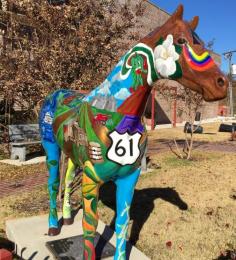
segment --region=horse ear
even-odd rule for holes
[[[180,4],[177,8],[175,12],[172,16],[172,18],[178,20],[182,20],[183,18],[183,14],[184,8],[182,4]]]
[[[189,22],[190,28],[194,31],[197,27],[199,22],[199,18],[200,17],[196,16]]]

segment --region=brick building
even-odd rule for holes
[[[141,1],[144,6],[144,13],[137,24],[137,27],[131,29],[137,31],[141,38],[143,37],[157,27],[163,25],[171,15],[165,11],[150,2],[151,1]],[[156,97],[156,101],[155,105],[156,107],[155,112],[156,118],[155,120],[157,124],[171,123],[173,120],[173,104],[171,104],[159,95],[157,93]],[[202,110],[202,114],[203,118],[213,118],[217,116],[218,112],[218,101],[213,103],[205,103]],[[125,51],[129,49],[136,42],[129,39],[125,47]],[[221,57],[214,53],[212,55],[215,60],[219,65],[221,62]],[[135,6],[139,2],[136,0],[130,0],[131,5]],[[149,109],[149,118],[150,116],[150,111],[151,103],[149,100],[147,108],[147,112]],[[178,117],[176,122],[181,122],[185,120],[184,118]],[[7,1],[0,0],[2,4],[2,8],[6,8],[4,3]],[[124,3],[128,0],[119,0],[120,3]],[[23,109],[18,106],[17,105],[16,110]],[[50,2],[61,2],[60,0]],[[127,35],[129,34],[127,31]]]

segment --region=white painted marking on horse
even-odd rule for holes
[[[116,130],[109,134],[110,139],[111,137],[112,143],[108,150],[107,155],[108,159],[122,165],[129,165],[135,163],[138,158],[140,154],[139,143],[141,137],[141,133],[130,134],[127,132],[123,134],[118,133]]]

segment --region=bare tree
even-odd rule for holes
[[[132,8],[127,4],[122,5],[113,0],[70,0],[68,4],[58,5],[51,5],[45,0],[5,0],[5,9],[0,11],[0,26],[4,33],[2,33],[2,45],[0,57],[0,92],[7,98],[19,101],[27,101],[27,109],[36,116],[39,102],[50,92],[58,88],[85,89],[89,90],[100,83],[111,68],[117,61],[123,49],[125,43],[127,49],[127,41],[138,37],[129,32],[129,37],[126,37],[128,30],[138,23],[138,16],[142,16],[142,1],[138,1],[136,7]]]
[[[167,80],[161,80],[158,85],[157,89],[160,95],[162,95],[167,102],[171,103],[176,100],[178,105],[177,108],[177,114],[183,118],[189,123],[190,131],[185,131],[185,144],[181,150],[180,146],[174,137],[173,141],[175,145],[176,151],[172,150],[179,158],[188,160],[191,159],[193,147],[194,137],[194,133],[197,129],[198,126],[194,126],[195,118],[197,112],[201,111],[203,103],[203,99],[202,95],[192,91],[188,88],[185,88],[178,83],[173,81]]]

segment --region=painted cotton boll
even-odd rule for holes
[[[179,58],[179,54],[176,52],[175,47],[173,43],[173,37],[172,35],[168,35],[165,41],[161,44],[156,47],[154,51],[155,63],[156,69],[159,74],[163,77],[167,78],[175,73],[177,68],[176,67],[176,63],[175,63]]]

